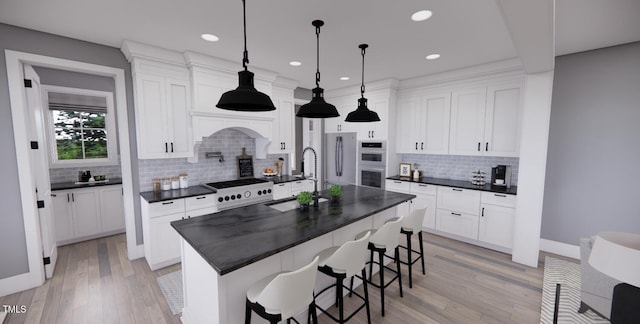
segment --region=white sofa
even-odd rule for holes
[[[608,319],[611,313],[611,305],[614,286],[620,282],[598,271],[589,265],[588,261],[592,248],[595,237],[580,238],[581,276],[581,301],[579,313],[583,313],[589,309],[593,310],[601,316]]]

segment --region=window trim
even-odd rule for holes
[[[83,167],[118,165],[119,161],[117,142],[118,138],[116,133],[117,129],[114,103],[113,96],[113,92],[86,89],[46,85],[42,85],[43,109],[45,120],[46,135],[45,138],[51,168],[60,168]],[[49,108],[49,92],[64,93],[78,95],[85,95],[89,96],[102,97],[106,99],[107,111],[105,129],[107,133],[107,152],[108,158],[75,160],[60,160],[58,159],[56,142],[52,114]]]

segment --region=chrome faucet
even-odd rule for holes
[[[313,197],[314,203],[314,207],[318,206],[319,193],[317,189],[317,181],[318,183],[317,174],[317,155],[315,150],[311,147],[307,147],[302,150],[301,166],[301,172],[304,176],[304,155],[307,150],[309,150],[313,153],[314,157],[314,191],[312,195]]]

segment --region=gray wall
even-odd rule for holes
[[[8,49],[90,63],[125,69],[127,100],[129,116],[130,141],[133,152],[131,156],[137,156],[135,143],[133,95],[130,66],[119,49],[26,29],[0,23],[0,153],[0,177],[3,181],[3,189],[0,195],[0,205],[2,209],[0,216],[0,261],[0,279],[23,273],[28,271],[26,244],[19,190],[19,183],[13,133],[4,50]],[[137,160],[132,161],[134,196],[138,197],[139,188],[137,170]],[[134,198],[136,205],[136,221],[138,242],[142,240],[140,221],[139,200]],[[6,188],[15,188],[10,190]]]
[[[640,232],[640,42],[558,57],[555,66],[543,211],[541,238],[577,245],[580,237],[595,234],[600,231],[617,231]]]

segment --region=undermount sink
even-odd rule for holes
[[[268,206],[281,212],[283,212],[299,208],[299,204],[295,198],[294,199],[282,202],[276,203],[269,205]],[[320,203],[327,201],[328,201],[328,199],[320,197],[318,201]]]

